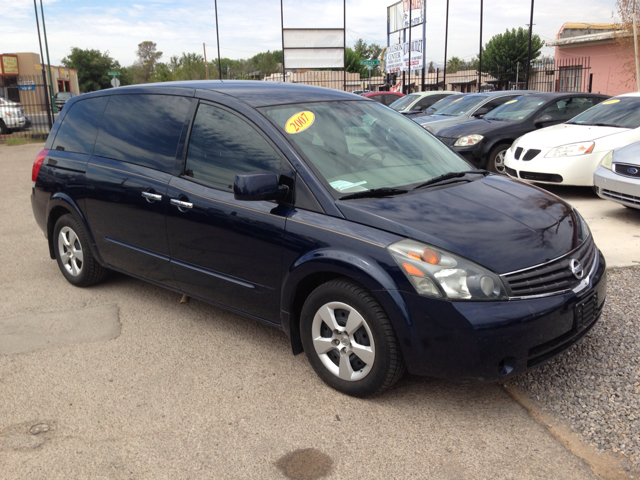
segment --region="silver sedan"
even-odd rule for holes
[[[616,202],[630,208],[640,209],[640,141],[607,153],[594,173],[594,183],[597,194],[602,198]]]

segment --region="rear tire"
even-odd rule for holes
[[[492,172],[502,174],[506,174],[504,162],[504,158],[507,151],[510,147],[510,144],[503,143],[496,146],[490,151],[487,162],[487,169]]]
[[[103,281],[109,272],[97,262],[90,250],[88,236],[83,225],[71,214],[67,214],[60,217],[55,224],[53,240],[55,256],[61,272],[70,283],[79,287],[88,287]]]
[[[3,120],[0,120],[0,134],[8,134],[9,132],[7,127]]]
[[[381,393],[393,385],[403,375],[405,368],[401,352],[392,326],[384,310],[371,294],[362,287],[347,280],[334,280],[321,285],[309,295],[304,304],[301,315],[301,338],[307,358],[318,375],[326,384],[343,393],[357,397],[365,397]]]

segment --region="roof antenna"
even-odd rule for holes
[[[222,81],[222,73],[220,56],[219,35],[218,23],[217,4],[217,0],[214,0],[215,7],[216,27],[217,40],[218,60],[219,80]]]

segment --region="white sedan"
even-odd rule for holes
[[[505,154],[505,170],[508,175],[527,181],[534,182],[583,186],[594,186],[593,174],[605,155],[613,150],[640,140],[640,93],[631,93],[615,97],[600,103],[563,124],[541,129],[524,135],[516,140]]]

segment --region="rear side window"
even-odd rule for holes
[[[51,149],[91,155],[93,153],[98,127],[109,98],[105,96],[78,101],[68,111],[59,129]]]
[[[280,173],[281,157],[276,151],[255,128],[238,116],[218,107],[202,104],[198,109],[191,135],[185,169],[185,175],[216,188],[227,190],[232,189],[236,174],[259,172]]]
[[[185,97],[162,95],[113,95],[105,111],[96,143],[95,155],[116,159],[167,172],[173,171],[180,136],[191,101]]]

